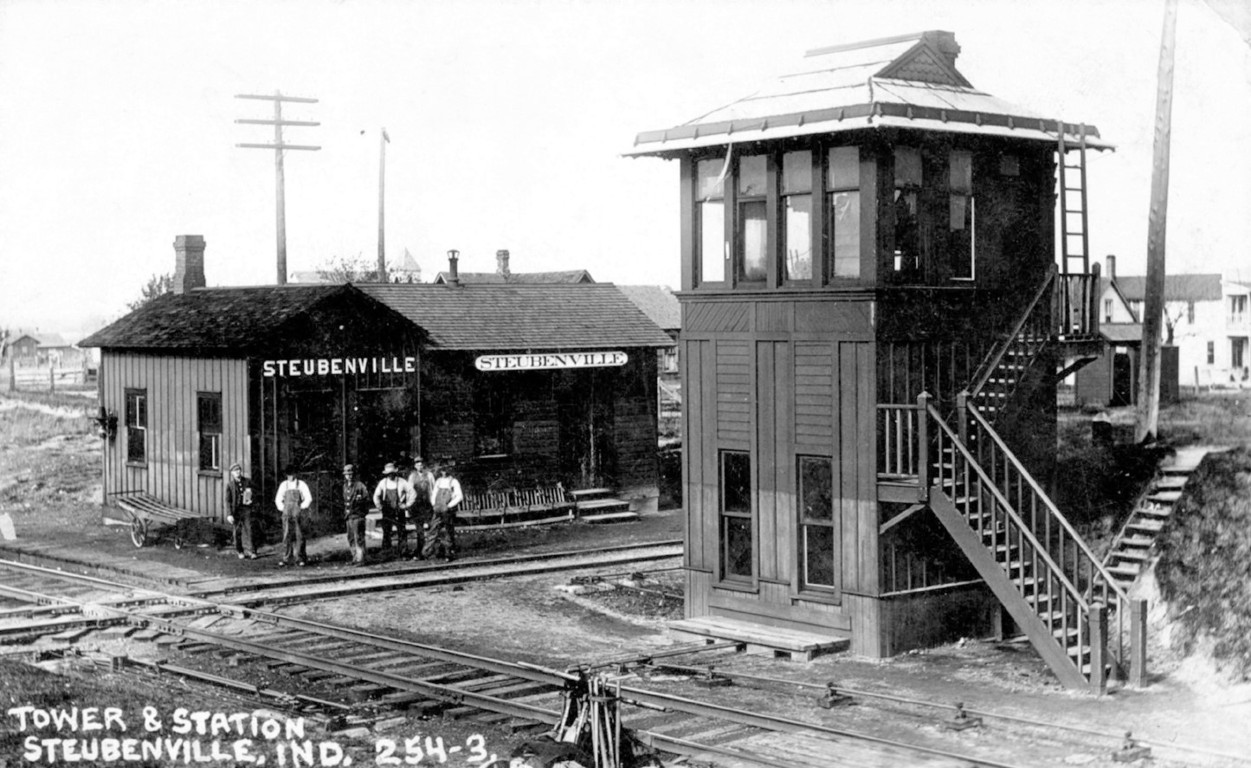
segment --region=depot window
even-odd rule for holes
[[[700,160],[697,166],[696,212],[697,242],[699,246],[699,283],[723,283],[725,279],[726,244],[724,191],[725,175],[725,161],[721,159]]]
[[[951,275],[954,279],[971,280],[975,278],[975,245],[974,232],[976,219],[975,200],[973,193],[973,154],[967,151],[951,151],[949,158],[949,226],[948,247]]]
[[[834,514],[833,461],[831,457],[798,456],[799,518],[800,538],[799,545],[801,588],[828,594],[836,594],[839,586],[839,565],[838,556],[841,546],[837,521]]]
[[[826,217],[829,246],[828,252],[829,266],[828,274],[833,278],[859,278],[861,241],[860,216],[861,206],[859,149],[855,147],[836,147],[828,150],[827,175]]]
[[[720,456],[720,519],[721,578],[727,581],[750,582],[754,575],[754,555],[750,456],[747,452],[723,451]]]
[[[736,283],[765,283],[767,274],[768,236],[767,196],[767,158],[763,155],[743,156],[739,162],[736,199],[737,209],[734,268]]]
[[[893,271],[907,275],[917,275],[920,270],[919,204],[923,178],[921,151],[913,147],[896,147],[894,151],[894,190],[893,194],[894,218],[894,242]]]
[[[812,221],[812,151],[796,151],[785,153],[782,157],[782,205],[783,217],[782,228],[784,257],[782,264],[784,282],[811,282],[813,276]]]
[[[198,392],[197,397],[197,419],[199,439],[199,470],[209,472],[220,472],[222,467],[222,401],[220,392]]]
[[[148,422],[146,389],[126,389],[124,414],[126,434],[126,454],[128,463],[141,464],[146,464],[146,438]]]

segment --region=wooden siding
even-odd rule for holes
[[[719,311],[702,312],[697,300],[684,303],[685,318],[743,318],[753,323],[742,332],[684,328],[682,339],[685,447],[683,464],[687,518],[688,615],[736,616],[799,629],[856,631],[840,603],[841,590],[876,592],[878,584],[875,421],[876,369],[869,301],[840,302],[768,298],[726,313],[724,300],[713,303]],[[826,456],[832,459],[838,590],[803,590],[800,572],[797,456]],[[749,451],[752,457],[755,578],[748,588],[720,583],[719,454],[725,450]],[[800,317],[806,332],[796,331]]]
[[[248,431],[248,376],[246,360],[172,356],[158,356],[105,350],[102,354],[100,394],[102,406],[118,417],[117,437],[105,443],[103,483],[106,504],[114,493],[143,490],[168,504],[217,519],[225,518],[224,478],[231,463],[240,462],[246,475],[251,473],[250,441]],[[197,421],[197,392],[218,392],[222,396],[222,419],[221,472],[199,471],[199,437]],[[146,390],[148,428],[145,464],[138,465],[126,463],[125,391],[130,388]]]

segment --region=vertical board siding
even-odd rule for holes
[[[229,464],[238,461],[247,473],[255,474],[249,456],[247,369],[245,360],[150,355],[102,351],[101,404],[118,417],[118,434],[104,445],[104,488],[106,504],[117,493],[142,490],[166,503],[213,519],[224,519],[224,484]],[[199,472],[198,392],[221,392],[222,404],[221,472]],[[147,392],[148,428],[145,466],[127,466],[126,460],[125,389],[141,389]]]
[[[783,577],[778,568],[777,546],[784,535],[784,522],[780,521],[777,497],[787,486],[785,478],[778,478],[779,449],[777,435],[775,402],[777,397],[774,374],[776,345],[768,341],[755,344],[755,366],[758,385],[757,393],[756,440],[752,469],[756,477],[756,520],[754,532],[759,556],[756,572],[761,579],[777,579]]]

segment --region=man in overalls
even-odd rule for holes
[[[425,539],[424,529],[430,525],[432,516],[431,491],[434,481],[433,475],[425,466],[421,455],[413,458],[413,468],[408,477],[408,481],[413,491],[413,503],[410,509],[410,516],[414,523],[416,541],[414,550],[415,554],[414,560],[424,559]]]
[[[437,468],[437,477],[431,489],[432,519],[424,553],[425,558],[441,557],[450,562],[455,559],[455,534],[454,527],[457,508],[463,499],[462,489],[457,479],[451,475],[448,466],[443,465]]]
[[[278,562],[278,566],[285,566],[290,564],[294,555],[297,566],[305,566],[307,561],[303,512],[311,506],[312,498],[307,485],[296,477],[296,469],[289,465],[284,471],[285,479],[279,486],[275,498],[276,507],[282,513],[284,556]]]
[[[406,512],[413,502],[412,488],[406,479],[398,476],[395,464],[388,462],[383,469],[384,476],[377,486],[373,495],[374,504],[381,512],[380,522],[382,533],[381,551],[385,554],[390,554],[392,547],[392,533],[395,532],[398,553],[402,557],[406,549],[407,531]]]

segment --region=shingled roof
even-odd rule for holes
[[[950,31],[928,31],[809,51],[797,67],[752,94],[675,127],[639,133],[628,155],[663,155],[677,151],[737,143],[883,127],[988,135],[1056,142],[1058,122],[974,88],[954,66],[960,48]],[[1084,127],[1088,147],[1112,149],[1093,126]],[[1082,127],[1066,123],[1063,128],[1069,140],[1075,141]]]
[[[396,310],[426,331],[434,347],[452,350],[489,350],[510,349],[543,350],[672,346],[672,341],[612,283],[560,284],[467,284],[457,286],[425,284],[361,284],[360,289]]]
[[[81,341],[81,347],[151,349],[254,350],[273,344],[286,323],[305,314],[321,303],[335,297],[352,297],[362,302],[377,303],[356,288],[345,284],[327,285],[305,285],[213,288],[196,289],[182,294],[169,293],[160,296]]]
[[[681,311],[679,302],[668,287],[657,285],[618,285],[618,289],[664,331],[679,330],[681,326]]]
[[[1218,273],[1201,273],[1197,274],[1166,274],[1164,297],[1164,301],[1205,301],[1220,300],[1222,296],[1222,276]],[[1130,301],[1144,301],[1146,276],[1117,276],[1116,281],[1124,297]]]

